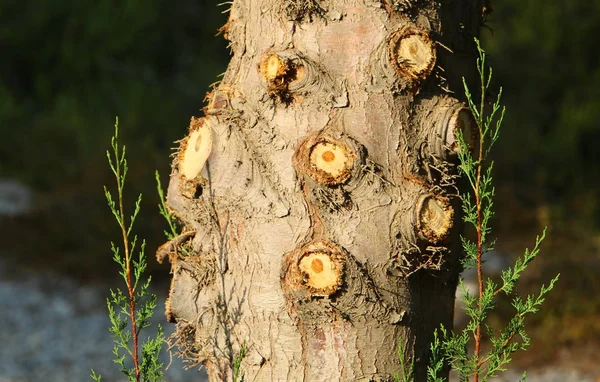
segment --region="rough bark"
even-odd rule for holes
[[[455,288],[460,270],[460,203],[457,197],[456,130],[475,139],[473,120],[461,100],[462,78],[473,68],[473,39],[479,28],[482,5],[477,1],[233,0],[229,21],[222,29],[234,56],[220,84],[209,95],[204,117],[192,119],[188,136],[182,142],[174,161],[168,193],[168,205],[184,226],[184,234],[162,248],[159,255],[170,259],[173,277],[166,313],[169,320],[177,323],[176,343],[189,362],[205,365],[212,380],[232,380],[232,364],[244,340],[249,348],[241,366],[247,380],[330,381],[388,381],[400,369],[397,352],[399,342],[404,343],[406,361],[415,361],[415,380],[424,380],[430,340],[435,327],[452,327]]]

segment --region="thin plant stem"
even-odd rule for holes
[[[488,131],[484,117],[485,107],[485,93],[489,84],[490,80],[486,81],[485,70],[485,56],[480,49],[478,61],[478,69],[480,76],[480,88],[481,90],[479,108],[479,112],[476,117],[476,121],[479,132],[479,144],[476,163],[476,177],[474,187],[474,194],[476,213],[476,233],[477,239],[476,246],[477,250],[476,259],[476,263],[478,287],[478,310],[482,313],[482,304],[484,292],[483,264],[484,242],[483,233],[484,229],[484,223],[482,219],[482,214],[483,204],[481,192],[481,180],[483,163],[485,158],[485,137]],[[475,343],[474,355],[475,359],[474,382],[479,382],[481,344],[482,340],[481,321],[478,316],[478,323],[476,329],[474,341]]]
[[[136,381],[140,381],[140,374],[138,350],[138,333],[135,314],[136,310],[135,296],[135,292],[133,288],[129,245],[129,241],[124,219],[124,212],[122,192],[122,188],[119,186],[119,206],[121,215],[123,220],[121,224],[121,228],[125,253],[126,270],[127,280],[127,287],[129,298],[129,309],[130,307],[129,316],[131,321],[133,348],[133,360],[136,376]]]
[[[477,122],[480,131],[479,136],[479,148],[477,164],[477,170],[474,193],[476,206],[477,220],[476,230],[477,238],[477,264],[478,290],[479,296],[478,303],[480,312],[482,309],[481,303],[484,292],[483,270],[482,269],[483,243],[482,230],[483,232],[482,211],[482,202],[479,190],[480,188],[482,164],[484,157],[484,151],[485,135],[481,128],[483,121],[483,109],[484,95],[482,90],[481,107],[479,117]],[[475,342],[475,367],[474,382],[478,382],[479,378],[479,362],[481,347],[481,322],[476,327]],[[482,75],[482,87],[484,79]]]
[[[126,225],[123,197],[124,179],[121,168],[118,141],[118,130],[116,130],[114,140],[115,159],[117,163],[115,167],[115,175],[117,179],[117,184],[120,219],[119,223],[121,230],[125,255],[126,275],[126,283],[129,300],[129,310],[128,314],[131,322],[132,344],[132,355],[135,371],[136,381],[139,382],[141,375],[139,363],[138,344],[138,334],[136,318],[136,313],[135,290],[133,286],[131,264],[130,246],[127,226]],[[121,155],[124,157],[124,151]]]

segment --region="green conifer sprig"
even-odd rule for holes
[[[163,365],[158,359],[165,340],[162,327],[158,325],[156,336],[147,338],[141,345],[141,355],[139,343],[140,333],[151,325],[150,320],[156,308],[157,296],[149,292],[151,276],[144,281],[144,274],[147,268],[144,240],[138,248],[138,235],[131,236],[132,229],[140,211],[142,195],[138,196],[128,223],[125,214],[123,193],[128,169],[125,146],[120,146],[118,140],[118,117],[115,124],[115,132],[111,140],[112,152],[107,150],[107,158],[117,184],[117,197],[113,198],[112,194],[105,185],[104,190],[107,203],[121,230],[123,249],[111,242],[112,258],[119,266],[119,273],[126,284],[126,293],[122,289],[110,290],[110,298],[107,298],[107,306],[111,325],[109,330],[114,342],[113,353],[115,363],[119,365],[121,373],[126,376],[128,381],[160,381],[163,375]],[[91,377],[94,381],[101,381],[101,375],[92,370]],[[137,252],[137,258],[133,257]]]
[[[486,318],[495,307],[496,299],[500,293],[510,296],[522,274],[540,252],[540,246],[546,235],[546,229],[537,237],[532,251],[526,249],[523,257],[516,260],[515,264],[502,272],[501,285],[497,285],[493,280],[483,274],[484,255],[494,248],[495,240],[488,240],[491,232],[490,220],[494,215],[493,161],[489,160],[489,155],[498,138],[505,110],[501,103],[502,88],[490,109],[486,105],[485,97],[491,86],[492,70],[487,68],[485,52],[476,38],[476,43],[478,54],[477,65],[480,81],[480,99],[477,105],[464,79],[463,83],[468,104],[477,125],[479,138],[475,148],[469,147],[461,130],[457,133],[458,144],[459,170],[470,186],[471,191],[462,195],[463,220],[475,229],[477,236],[475,241],[460,237],[465,256],[462,262],[465,269],[476,268],[477,276],[478,292],[474,295],[468,291],[462,278],[459,282],[465,313],[470,319],[464,330],[459,333],[452,332],[443,327],[434,333],[433,340],[430,347],[431,353],[427,380],[431,382],[439,382],[444,363],[449,364],[451,368],[457,371],[460,381],[485,381],[503,371],[511,360],[512,353],[526,349],[531,342],[525,330],[525,319],[527,315],[536,313],[543,302],[546,294],[554,288],[559,276],[554,277],[547,286],[543,285],[537,295],[530,295],[525,298],[517,296],[513,298],[514,315],[505,327],[497,330],[486,324]],[[492,347],[486,354],[482,354],[482,342],[485,337]],[[526,374],[523,374],[522,381],[526,380]]]

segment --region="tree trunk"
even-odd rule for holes
[[[462,76],[469,77],[474,66],[474,38],[479,30],[482,9],[479,1],[389,0],[234,0],[223,32],[234,55],[221,82],[209,95],[204,117],[192,119],[188,136],[182,140],[173,164],[167,200],[172,213],[181,221],[184,233],[159,249],[159,258],[169,257],[173,276],[166,312],[169,321],[177,323],[175,342],[188,362],[205,365],[212,380],[233,380],[234,363],[245,341],[248,349],[240,367],[248,381],[389,381],[400,369],[397,346],[402,345],[406,364],[415,363],[415,381],[425,380],[429,343],[436,327],[452,327],[455,290],[460,269],[460,211],[456,168],[457,131],[461,129],[468,141],[477,141],[472,117],[462,101]]]

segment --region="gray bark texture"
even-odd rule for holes
[[[246,381],[388,381],[401,372],[397,346],[402,343],[406,362],[415,364],[415,381],[425,380],[429,343],[436,327],[452,327],[455,290],[460,270],[460,205],[457,180],[456,133],[460,129],[468,141],[477,142],[473,119],[462,101],[462,76],[473,79],[475,42],[482,16],[482,3],[470,0],[380,0],[233,0],[223,33],[229,41],[233,57],[220,83],[208,95],[203,117],[193,119],[175,157],[167,197],[169,209],[181,221],[184,233],[159,249],[159,259],[169,258],[173,278],[165,314],[178,327],[173,342],[190,365],[205,365],[211,380],[233,381],[234,362],[245,342],[247,349],[240,366]]]

